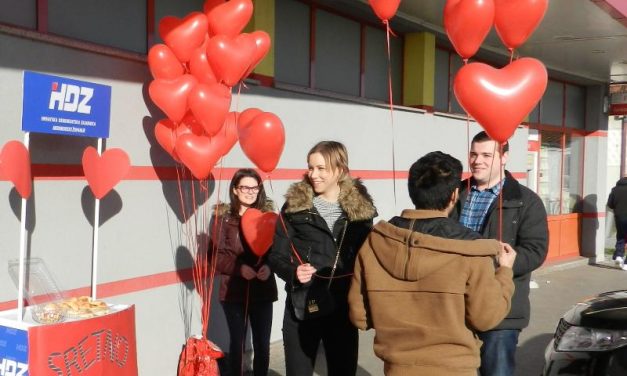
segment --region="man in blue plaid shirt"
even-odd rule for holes
[[[461,224],[480,233],[486,238],[494,238],[511,245],[518,255],[513,266],[515,290],[509,314],[495,329],[477,334],[482,341],[480,374],[484,376],[512,376],[515,370],[515,354],[520,331],[528,325],[530,318],[529,287],[531,272],[540,266],[544,262],[548,249],[548,231],[546,211],[542,202],[536,193],[519,183],[505,168],[509,153],[509,143],[500,145],[489,137],[485,132],[481,132],[473,138],[469,158],[469,162],[472,178],[461,183],[460,198],[455,211],[451,213],[451,217],[458,218]]]

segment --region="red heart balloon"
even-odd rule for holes
[[[207,84],[216,83],[217,81],[216,77],[212,70],[207,58],[206,53],[206,45],[208,42],[208,38],[206,42],[202,46],[194,51],[189,61],[189,66],[190,72],[200,83]]]
[[[400,4],[400,0],[369,0],[369,3],[372,8],[377,16],[379,18],[383,21],[386,21],[390,19],[395,15]]]
[[[82,164],[85,177],[94,195],[97,199],[101,199],[109,193],[129,171],[130,165],[130,161],[128,155],[122,149],[116,148],[107,150],[100,156],[95,148],[90,146],[85,149],[82,159]]]
[[[212,136],[217,133],[224,123],[230,107],[231,101],[231,91],[226,86],[216,83],[211,84],[198,84],[190,93],[188,101],[190,109],[193,114],[203,127],[208,136]]]
[[[488,65],[480,63],[471,63],[464,66],[458,71],[454,81],[454,92],[460,104],[485,130],[491,138],[501,143],[507,142],[519,124],[529,113],[542,97],[547,85],[547,70],[541,62],[532,58],[522,58],[515,61],[501,69],[495,69]]]
[[[259,30],[251,33],[250,34],[255,41],[256,49],[252,56],[252,60],[250,65],[247,71],[243,77],[247,77],[265,57],[269,51],[271,47],[271,39],[268,33],[264,31]]]
[[[240,145],[245,155],[261,170],[265,172],[270,173],[276,168],[284,147],[285,137],[284,128],[280,119],[275,115],[269,112],[263,112],[252,119],[249,125],[241,130],[239,134]]]
[[[269,249],[272,244],[275,231],[276,222],[278,218],[277,214],[273,212],[261,212],[260,210],[253,208],[249,208],[243,213],[241,220],[241,227],[245,239],[254,254],[260,257],[264,255]]]
[[[242,132],[244,128],[246,128],[251,122],[255,117],[263,112],[261,109],[257,108],[248,108],[240,113],[237,119],[237,126],[238,132]]]
[[[207,13],[207,17],[209,32],[211,36],[222,35],[233,37],[237,36],[244,28],[248,23],[253,13],[253,4],[251,0],[231,0],[229,1],[214,7]]]
[[[182,19],[172,16],[167,16],[161,19],[159,23],[159,33],[161,38],[170,48],[181,63],[188,62],[194,50],[200,47],[203,43],[207,34],[208,28],[207,19],[206,15],[200,12],[192,12]]]
[[[212,9],[219,5],[223,4],[226,1],[224,0],[205,0],[204,4],[203,5],[203,11],[205,14],[209,13]]]
[[[197,83],[196,79],[188,73],[182,76],[173,80],[168,80],[156,79],[151,82],[149,86],[149,95],[153,102],[165,113],[168,118],[177,123],[181,120],[188,110],[188,95]]]
[[[175,146],[177,137],[176,130],[176,125],[171,120],[167,119],[163,119],[158,121],[155,127],[154,131],[155,137],[160,146],[176,161],[181,162],[175,152]]]
[[[184,67],[178,60],[170,48],[163,44],[157,44],[150,48],[148,55],[148,66],[154,79],[174,79],[181,76],[184,72]]]
[[[447,0],[444,11],[444,27],[449,39],[456,51],[463,59],[467,59],[474,55],[478,50],[489,32],[494,22],[495,12],[495,6],[493,0]]]
[[[177,137],[183,134],[192,133],[198,136],[204,135],[205,131],[200,123],[194,116],[190,111],[185,116],[181,121],[177,129]]]
[[[211,67],[219,82],[222,82],[231,87],[235,85],[242,79],[248,68],[256,51],[256,45],[254,39],[248,34],[242,34],[234,39],[224,35],[219,35],[214,37],[209,40],[207,48],[207,57]]]
[[[548,0],[495,0],[495,18],[494,23],[496,31],[505,46],[511,49],[515,49],[524,43],[537,27],[543,18],[547,10],[548,4]]]
[[[5,178],[12,182],[16,190],[23,199],[28,199],[32,193],[31,166],[29,152],[23,143],[14,140],[6,143],[0,152],[0,170],[3,174]]]
[[[239,115],[237,112],[230,112],[227,116],[223,126],[212,139],[220,145],[220,154],[224,156],[224,155],[228,154],[237,141],[238,140],[238,136],[237,119]]]
[[[198,180],[206,179],[221,156],[219,146],[217,142],[213,142],[209,137],[203,136],[198,136],[191,133],[181,135],[177,140],[175,150],[181,161],[192,173]]]

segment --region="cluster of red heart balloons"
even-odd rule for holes
[[[496,69],[484,63],[472,63],[464,65],[458,72],[454,81],[454,93],[461,106],[482,126],[491,138],[501,143],[506,142],[513,134],[518,126],[540,100],[547,86],[548,76],[545,66],[538,60],[531,58],[521,58],[500,69]],[[458,54],[466,60],[475,54],[493,25],[505,46],[511,51],[523,44],[540,23],[547,9],[547,0],[447,0],[444,12],[444,23],[447,34]]]
[[[159,24],[159,33],[165,44],[158,44],[149,49],[148,64],[154,79],[149,86],[149,94],[152,100],[168,117],[156,123],[154,132],[158,143],[177,161],[187,166],[197,179],[207,178],[217,161],[231,150],[239,138],[243,148],[246,143],[249,149],[258,149],[250,153],[263,162],[264,169],[255,160],[251,160],[261,169],[267,172],[268,166],[276,167],[276,163],[266,163],[270,160],[278,162],[283,146],[266,149],[261,148],[277,143],[247,139],[268,133],[267,128],[272,128],[272,135],[280,134],[280,139],[284,140],[283,126],[274,114],[270,125],[259,125],[261,121],[251,121],[248,125],[253,128],[243,135],[239,134],[238,113],[229,114],[231,103],[231,88],[250,74],[270,49],[271,41],[267,33],[261,30],[250,33],[241,33],[253,14],[252,0],[205,0],[203,12],[193,12],[181,19],[171,16],[164,17]]]

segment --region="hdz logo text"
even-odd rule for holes
[[[92,98],[94,93],[94,89],[89,87],[84,87],[65,83],[61,83],[60,88],[58,82],[53,82],[51,91],[49,104],[48,108],[69,112],[77,112],[83,114],[91,114],[91,106],[89,103]]]

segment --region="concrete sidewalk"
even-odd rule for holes
[[[544,363],[544,349],[551,339],[559,319],[565,311],[577,302],[601,292],[623,289],[627,289],[627,272],[616,268],[611,262],[589,265],[587,259],[580,259],[570,262],[546,266],[534,272],[533,280],[538,287],[532,289],[530,294],[532,313],[530,326],[521,333],[517,356],[517,369],[516,376],[541,375]],[[376,376],[383,375],[383,364],[374,354],[372,348],[374,331],[360,332],[359,362],[357,376],[371,375]],[[270,376],[285,375],[283,348],[282,342],[272,343],[271,351]],[[321,350],[316,363],[316,375],[327,375],[323,355]]]

